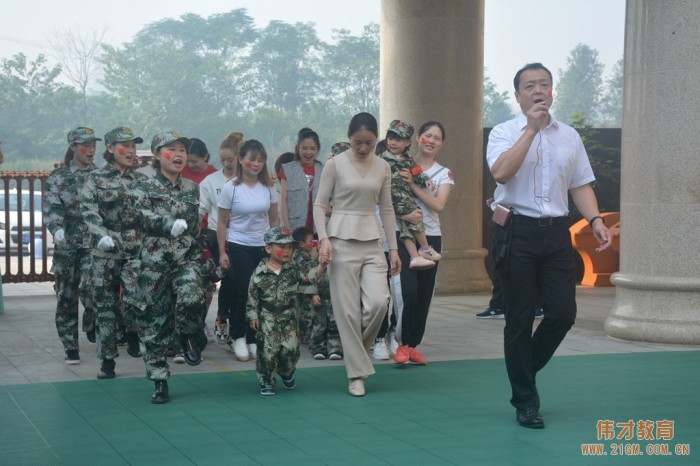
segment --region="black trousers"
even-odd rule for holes
[[[502,287],[506,324],[504,330],[504,346],[506,367],[512,390],[511,404],[517,408],[539,405],[539,398],[535,383],[536,373],[545,366],[574,323],[576,315],[574,255],[567,223],[560,223],[548,226],[511,221],[509,228],[495,227],[493,252],[496,262],[495,271]],[[533,335],[534,310],[537,304],[538,290],[541,294],[544,318]]]
[[[248,344],[256,343],[255,332],[247,324],[245,315],[248,296],[248,291],[250,279],[255,269],[263,258],[267,256],[264,247],[246,246],[230,242],[226,242],[232,271],[222,281],[222,288],[231,286],[232,288],[223,294],[232,301],[225,306],[231,310],[229,317],[230,327],[229,333],[231,338],[238,339],[245,336]]]
[[[425,270],[409,270],[410,256],[404,245],[402,240],[398,239],[398,251],[402,266],[400,275],[401,291],[403,302],[403,307],[401,315],[401,344],[416,348],[421,342],[426,329],[427,318],[433,295],[438,266]],[[427,236],[428,242],[437,252],[441,252],[441,236]]]

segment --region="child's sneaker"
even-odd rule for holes
[[[418,270],[429,269],[435,266],[435,262],[431,260],[426,259],[420,256],[412,258],[409,264],[409,269],[414,270]]]
[[[228,322],[217,319],[215,325],[215,334],[216,342],[222,344],[227,342],[228,336]]]
[[[343,359],[343,355],[339,353],[331,353],[328,359],[331,360],[341,360]]]
[[[275,392],[274,387],[270,386],[262,386],[260,390],[260,394],[263,396],[271,396],[275,395]]]
[[[296,384],[296,382],[294,377],[293,375],[288,378],[289,379],[282,378],[282,382],[285,388],[290,390],[295,388]]]
[[[440,260],[443,257],[438,252],[433,249],[435,248],[430,247],[426,250],[421,247],[418,251],[419,255],[426,259],[436,262]]]
[[[322,353],[317,353],[313,355],[313,359],[316,360],[324,360],[326,359],[326,355]]]

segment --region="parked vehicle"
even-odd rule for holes
[[[9,230],[9,247],[11,251],[18,251],[20,243],[25,251],[33,250],[34,246],[31,243],[31,236],[30,234],[32,217],[34,224],[34,240],[42,240],[42,234],[43,217],[42,208],[42,193],[36,190],[33,195],[33,206],[30,206],[31,195],[29,190],[21,190],[21,199],[18,199],[18,194],[16,189],[9,191],[9,219],[6,215],[5,209],[6,205],[5,192],[0,190],[0,252],[4,253],[7,247],[7,230]],[[47,251],[53,251],[53,237],[47,230]],[[21,201],[22,219],[21,231],[18,221],[20,201]],[[33,207],[33,213],[29,210]]]

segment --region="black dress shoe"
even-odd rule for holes
[[[185,361],[188,365],[195,366],[201,363],[201,354],[199,350],[193,342],[192,338],[181,336],[180,341]]]
[[[516,413],[516,417],[517,421],[521,426],[534,429],[539,429],[544,428],[544,422],[538,410],[533,406],[529,406],[521,409],[517,409]]]
[[[140,346],[138,334],[135,332],[127,332],[127,352],[131,357],[136,358],[142,357],[141,356]]]
[[[155,382],[155,389],[152,395],[151,403],[155,404],[163,404],[169,402],[169,392],[167,380],[160,380]]]

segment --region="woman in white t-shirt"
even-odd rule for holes
[[[227,182],[218,199],[217,237],[220,254],[219,264],[225,272],[235,263],[235,270],[232,275],[233,292],[229,294],[232,300],[230,304],[229,331],[227,346],[232,348],[237,359],[245,361],[256,354],[255,333],[246,323],[245,312],[250,278],[255,268],[266,255],[264,248],[264,234],[270,227],[279,226],[278,206],[279,196],[275,189],[266,165],[267,154],[262,144],[256,140],[248,140],[241,146],[235,179]]]
[[[400,324],[396,337],[400,344],[393,361],[398,364],[411,363],[421,365],[426,364],[426,359],[416,348],[421,342],[425,331],[428,313],[430,308],[438,266],[425,270],[409,269],[410,257],[402,241],[398,241],[398,250],[402,265],[402,269],[399,276],[393,277],[396,299],[395,307]],[[441,251],[441,231],[438,213],[444,209],[454,183],[453,176],[450,170],[436,162],[436,158],[442,147],[445,136],[444,126],[435,120],[422,124],[416,136],[418,152],[414,159],[432,181],[432,188],[424,188],[411,182],[411,173],[406,169],[401,175],[408,181],[420,210],[401,218],[418,224],[422,218],[428,242],[437,252]]]

